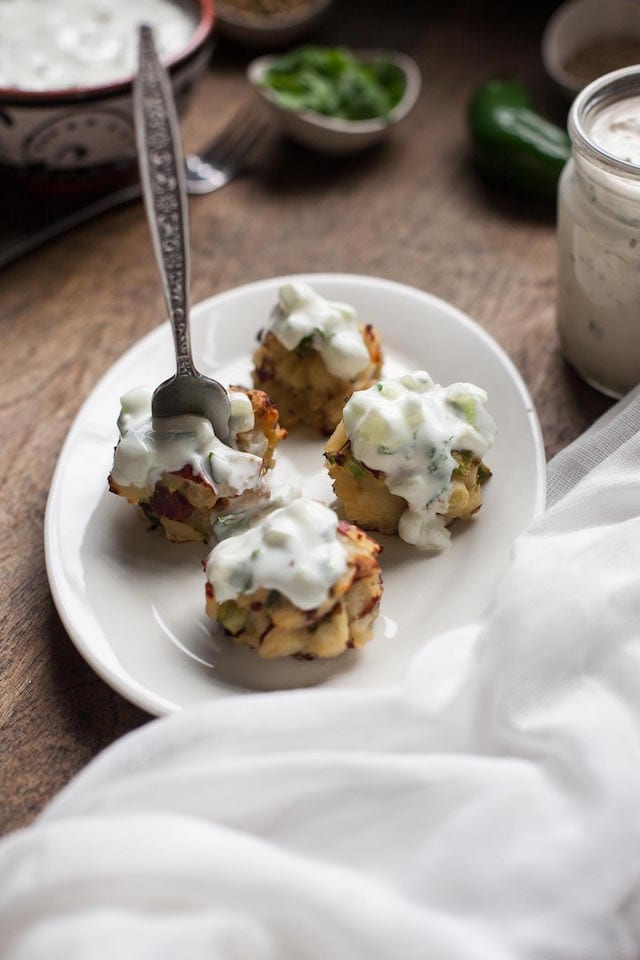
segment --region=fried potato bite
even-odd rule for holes
[[[349,648],[361,648],[371,639],[382,595],[382,580],[377,557],[381,547],[362,531],[345,521],[339,521],[337,535],[346,552],[346,572],[331,586],[326,600],[317,607],[306,610],[299,609],[281,592],[262,588],[238,595],[235,599],[218,603],[212,583],[206,583],[206,611],[210,617],[220,623],[226,633],[238,644],[254,650],[260,658],[270,659],[294,655],[301,658],[334,658]]]
[[[214,438],[205,436],[204,442],[197,441],[197,432],[202,429],[201,418],[190,418],[185,427],[194,428],[195,440],[191,441],[189,429],[175,432],[176,444],[164,452],[150,448],[154,443],[150,417],[150,395],[148,412],[142,408],[139,421],[121,428],[121,438],[115,452],[114,467],[109,477],[109,489],[139,508],[150,529],[161,526],[168,540],[175,542],[207,541],[211,534],[213,520],[219,511],[229,511],[250,503],[252,499],[269,497],[262,475],[274,465],[274,450],[287,433],[280,425],[277,409],[264,391],[233,387],[230,394],[244,394],[249,400],[252,414],[233,436],[233,450]],[[136,444],[125,452],[123,448],[124,441]],[[188,455],[190,462],[176,463]],[[183,445],[181,458],[179,445],[181,436]],[[195,470],[192,461],[200,465]],[[126,482],[130,476],[135,482]]]
[[[259,334],[259,346],[254,355],[253,383],[256,387],[267,390],[279,409],[282,422],[288,429],[301,423],[328,435],[340,420],[343,404],[354,392],[368,387],[380,374],[382,359],[380,337],[373,326],[359,323],[356,310],[352,305],[326,299],[307,284],[299,281],[282,284],[278,292],[278,300],[271,313],[269,327]]]
[[[344,404],[355,391],[367,388],[379,377],[383,359],[380,337],[373,325],[362,325],[360,331],[369,355],[369,362],[353,381],[337,377],[329,372],[321,355],[308,346],[301,344],[293,350],[288,350],[270,331],[265,334],[253,356],[254,367],[253,378],[254,385],[267,391],[279,410],[281,421],[287,429],[303,424],[326,435],[332,431],[340,420]]]
[[[326,444],[324,454],[335,494],[343,506],[345,514],[350,521],[365,529],[378,531],[385,534],[397,534],[401,515],[407,510],[407,502],[403,497],[390,493],[384,472],[370,469],[354,457],[342,420]],[[455,519],[468,520],[480,509],[482,502],[482,484],[491,476],[491,472],[481,459],[467,451],[451,451],[457,465],[451,476],[451,490],[446,510],[442,515],[447,526]]]

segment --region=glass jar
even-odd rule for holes
[[[572,143],[572,156],[561,175],[558,202],[558,273],[557,322],[563,351],[568,361],[587,382],[611,396],[620,397],[640,381],[640,65],[607,74],[588,86],[575,100],[569,116],[569,133]],[[621,135],[630,142],[622,144]],[[624,127],[624,115],[630,119]]]

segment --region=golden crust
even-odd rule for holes
[[[279,410],[281,422],[288,428],[304,424],[325,434],[331,433],[341,418],[344,404],[354,391],[368,388],[379,378],[383,359],[379,334],[372,325],[361,325],[359,329],[369,354],[370,362],[353,381],[340,379],[329,373],[320,354],[314,348],[303,352],[299,348],[289,351],[270,331],[265,334],[253,356],[254,367],[253,382],[256,387],[266,389]]]
[[[245,393],[250,399],[254,415],[254,430],[238,434],[237,441],[237,448],[245,453],[250,449],[251,441],[257,435],[261,435],[267,440],[267,448],[263,455],[263,469],[266,471],[275,465],[274,452],[276,447],[287,435],[287,430],[282,427],[279,421],[279,410],[268,394],[260,389],[250,389],[239,386],[232,386],[231,390]]]
[[[405,499],[391,493],[387,486],[385,473],[368,468],[354,457],[342,420],[325,445],[325,457],[328,471],[332,479],[334,492],[342,504],[347,518],[365,529],[371,529],[387,534],[397,533],[400,517],[408,507]],[[482,493],[481,484],[492,474],[481,459],[468,453],[453,451],[453,456],[458,465],[452,476],[452,490],[447,511],[444,517],[447,525],[455,519],[469,520],[482,504]]]
[[[345,521],[340,521],[337,533],[347,552],[347,570],[332,588],[326,601],[316,609],[304,611],[297,608],[279,592],[262,589],[241,595],[236,600],[217,603],[211,583],[206,585],[206,613],[220,623],[225,631],[238,644],[255,650],[260,657],[267,659],[292,655],[317,658],[333,658],[348,648],[361,648],[371,639],[382,593],[382,581],[377,556],[381,547],[362,531]]]
[[[210,535],[213,508],[228,502],[225,498],[218,498],[208,479],[194,474],[189,464],[177,472],[165,472],[155,486],[140,487],[118,484],[111,474],[108,479],[109,489],[114,493],[127,499],[129,503],[139,506],[143,518],[152,529],[161,525],[168,540],[174,542],[207,541]],[[274,449],[286,435],[286,431],[279,424],[278,410],[264,391],[234,387],[249,395],[254,413],[254,426],[252,430],[238,434],[236,442],[239,450],[246,452],[262,440],[263,473],[274,465]]]

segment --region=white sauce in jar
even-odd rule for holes
[[[589,131],[591,139],[595,144],[614,156],[629,163],[640,164],[640,96],[634,96],[611,104],[603,108],[595,117]]]
[[[262,458],[251,453],[242,452],[224,444],[215,436],[211,423],[203,417],[192,415],[177,416],[154,421],[151,414],[152,389],[147,387],[140,387],[129,392],[121,400],[122,408],[118,423],[121,438],[115,452],[112,476],[118,485],[144,488],[155,485],[161,479],[164,472],[176,472],[189,465],[195,475],[204,477],[220,497],[232,497],[254,488],[260,479],[262,468]],[[236,442],[237,434],[253,428],[254,418],[250,400],[244,393],[230,391],[231,412],[230,426],[232,442]]]
[[[292,282],[282,286],[279,291],[279,301],[272,312],[270,330],[286,349],[302,351],[301,356],[308,349],[316,350],[321,356],[328,371],[339,379],[352,380],[370,363],[369,354],[359,329],[356,311],[351,305],[326,300],[302,282]]]
[[[456,383],[446,387],[435,384],[426,372],[418,371],[393,380],[383,380],[366,390],[356,392],[345,405],[343,419],[354,457],[370,469],[383,472],[390,492],[406,500],[408,507],[399,520],[399,534],[404,541],[426,549],[444,549],[451,539],[444,520],[451,494],[451,477],[457,465],[451,451],[468,451],[481,458],[495,441],[496,423],[484,408],[487,398],[485,391],[469,383]]]
[[[0,87],[34,91],[44,91],[95,86],[129,79],[137,68],[138,26],[143,23],[152,24],[158,53],[165,61],[175,56],[186,47],[196,27],[196,18],[186,8],[171,0],[0,0]]]
[[[640,68],[632,67],[598,80],[577,98],[572,108],[569,129],[574,145],[580,132],[579,146],[565,168],[560,181],[558,211],[558,270],[557,323],[564,354],[582,377],[598,389],[613,396],[622,396],[640,381],[640,95],[615,98],[620,76],[624,75],[624,88],[628,93],[634,73],[637,87],[640,92]],[[631,166],[621,167],[598,152],[598,148]]]
[[[220,542],[213,550],[206,561],[206,573],[219,603],[234,599],[242,594],[251,593],[261,588],[278,591],[300,610],[313,610],[326,601],[332,587],[347,570],[346,550],[338,538],[338,518],[332,510],[317,501],[300,498],[266,516],[263,521],[245,532]]]

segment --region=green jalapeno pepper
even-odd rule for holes
[[[570,154],[570,140],[564,131],[535,112],[528,91],[517,82],[492,80],[475,93],[468,105],[468,119],[478,165],[483,172],[493,178],[504,182],[526,194],[546,199],[555,198],[559,176]]]

